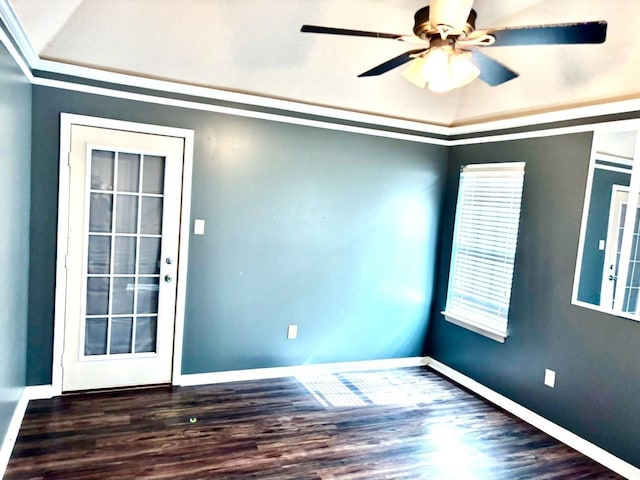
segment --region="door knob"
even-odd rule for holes
[[[165,282],[169,283],[173,281],[173,277],[172,277],[169,275],[165,275],[164,280]]]

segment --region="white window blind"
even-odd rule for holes
[[[471,165],[463,167],[460,178],[447,299],[444,315],[447,320],[502,342],[506,338],[514,262],[519,224],[525,162],[508,163]]]

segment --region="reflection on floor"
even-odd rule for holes
[[[425,405],[435,401],[440,401],[447,396],[445,391],[435,392],[431,389],[419,389],[420,382],[408,381],[410,376],[407,372],[395,370],[388,371],[362,372],[305,376],[296,377],[322,406],[329,407],[339,407],[373,405]]]

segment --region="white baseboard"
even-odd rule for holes
[[[383,369],[402,368],[416,366],[426,366],[430,359],[426,357],[405,357],[403,358],[387,359],[363,361],[330,363],[284,367],[279,367],[241,370],[182,375],[178,377],[176,385],[183,386],[190,386],[240,381],[256,380],[316,374]]]
[[[28,400],[48,399],[54,397],[52,385],[38,385],[36,386],[29,386],[25,387],[25,394]]]
[[[19,431],[23,419],[28,405],[29,399],[26,394],[26,388],[22,393],[15,408],[7,431],[0,447],[0,479],[3,477],[11,456]]]
[[[605,450],[515,402],[446,365],[434,359],[430,359],[428,366],[448,378],[458,383],[484,398],[567,445],[608,468],[630,480],[640,480],[640,469],[617,457]]]
[[[9,461],[25,414],[30,400],[53,398],[53,390],[51,385],[40,385],[38,386],[28,386],[24,388],[15,409],[6,434],[0,448],[0,479],[3,477]]]

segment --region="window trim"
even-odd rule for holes
[[[474,332],[501,343],[505,343],[508,336],[508,332],[505,334],[489,329],[486,327],[481,327],[464,319],[460,316],[455,315],[445,311],[440,312],[447,321],[461,327]]]
[[[462,315],[457,311],[451,309],[451,301],[453,290],[453,275],[456,262],[456,248],[455,244],[459,233],[461,213],[462,175],[459,180],[459,185],[451,249],[451,257],[449,267],[449,275],[445,305],[445,310],[441,312],[446,321],[501,343],[505,342],[509,334],[508,324],[513,280],[513,268],[509,282],[509,299],[504,330],[491,327],[483,324],[481,315],[477,318],[481,321],[474,320],[471,315]],[[517,238],[519,231],[521,212],[525,162],[505,162],[503,163],[487,163],[466,165],[461,168],[461,175],[467,168],[470,172],[475,171],[502,171],[515,170],[522,173],[522,181],[518,209],[518,221],[515,228],[516,241],[513,248],[512,268],[515,266],[515,258],[517,246]]]

